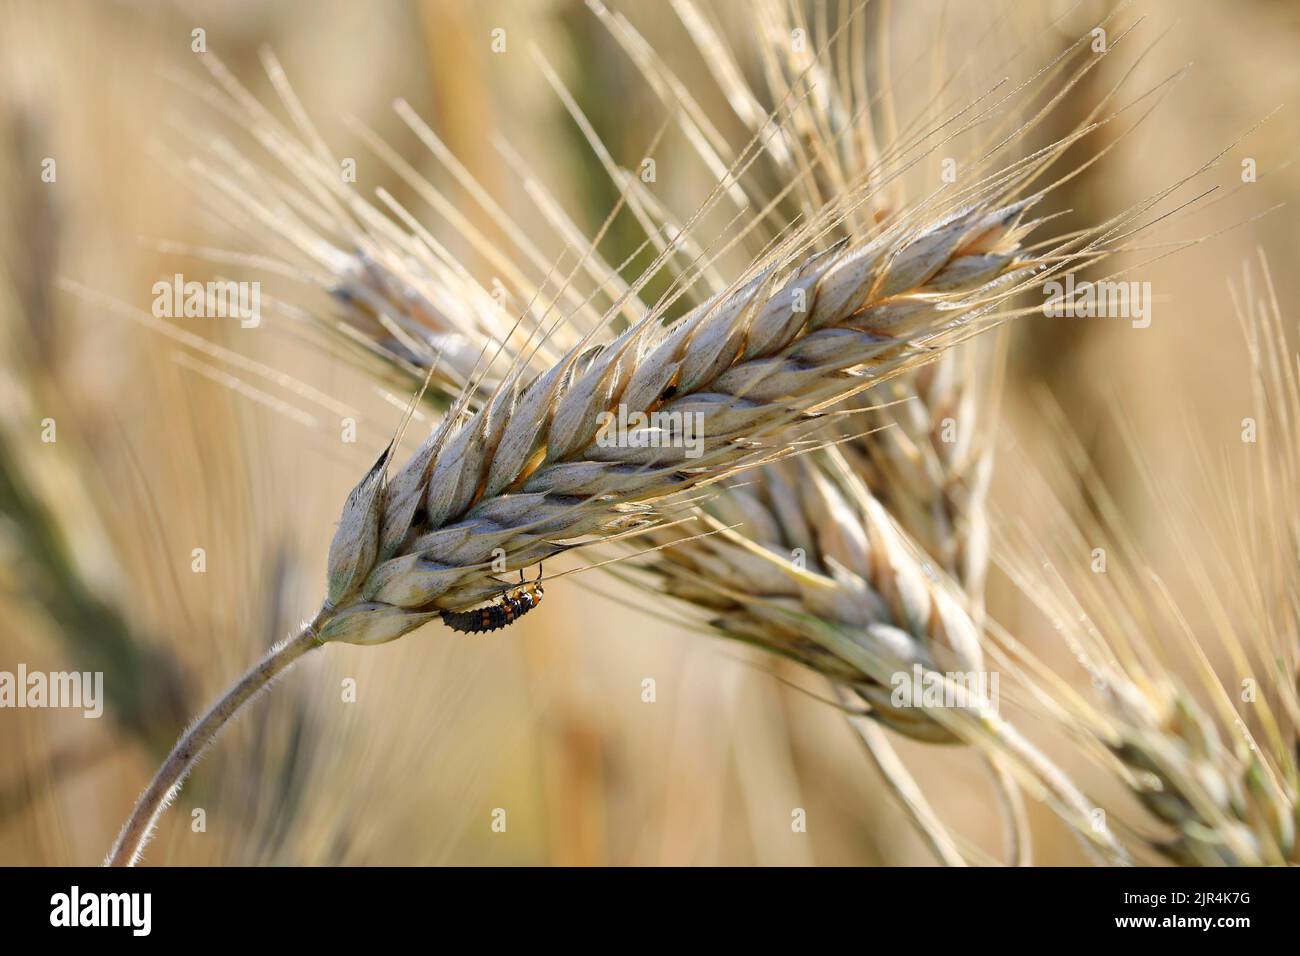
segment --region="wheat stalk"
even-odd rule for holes
[[[270,676],[309,647],[337,641],[367,645],[393,640],[448,611],[497,595],[504,585],[496,573],[535,564],[588,535],[610,535],[657,519],[654,502],[729,475],[772,454],[756,443],[831,403],[896,374],[940,346],[984,300],[953,297],[952,288],[978,286],[1004,270],[1015,254],[1005,250],[1025,230],[1023,201],[1004,204],[987,199],[922,229],[890,231],[861,247],[808,253],[809,231],[796,233],[746,281],[665,328],[648,317],[596,353],[572,350],[552,369],[532,379],[518,363],[475,414],[456,408],[390,480],[391,445],[350,494],[329,552],[327,600],[312,624],[261,667]],[[161,806],[212,736],[249,695],[244,681],[225,698],[236,704],[229,714],[222,704],[183,738],[123,829],[108,862],[134,862]],[[704,442],[700,458],[687,458],[686,449],[605,446],[600,415],[619,409],[700,418]],[[947,296],[962,308],[936,309],[935,298]],[[504,568],[493,566],[493,556],[505,556]]]

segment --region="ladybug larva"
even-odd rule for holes
[[[539,582],[530,582],[505,593],[494,603],[478,608],[460,611],[450,611],[442,613],[442,621],[455,631],[469,634],[491,632],[508,626],[541,603],[545,591]]]

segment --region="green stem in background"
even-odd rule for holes
[[[147,788],[141,795],[104,862],[105,866],[132,866],[137,863],[159,819],[197,760],[229,721],[251,700],[299,659],[315,648],[323,646],[318,639],[319,629],[329,615],[323,609],[292,638],[274,647],[219,698],[200,719],[181,736]]]
[[[174,726],[193,712],[180,668],[172,653],[155,646],[132,628],[121,608],[94,591],[88,582],[47,500],[38,495],[11,439],[0,430],[0,520],[15,542],[15,553],[23,555],[16,568],[30,601],[44,612],[77,671],[103,672],[107,707],[114,718],[137,739],[148,746],[152,758],[157,760],[171,743]]]

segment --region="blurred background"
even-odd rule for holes
[[[253,276],[184,250],[232,247],[234,232],[202,202],[183,162],[230,122],[193,91],[209,81],[192,54],[193,30],[264,103],[274,99],[258,50],[270,47],[331,150],[358,159],[360,185],[389,189],[474,270],[489,270],[358,136],[357,119],[442,187],[455,188],[391,108],[403,96],[507,211],[527,228],[537,216],[491,139],[503,135],[590,235],[618,197],[532,55],[536,47],[563,78],[617,162],[632,167],[662,120],[661,104],[591,11],[578,0],[156,3],[3,0],[0,20],[0,669],[104,671],[106,708],[100,721],[59,710],[0,710],[0,864],[95,864],[181,726],[266,648],[317,608],[325,555],[342,500],[396,427],[407,398],[274,319],[259,329],[151,318],[152,284],[164,277]],[[223,734],[163,821],[145,861],[154,864],[924,864],[932,862],[835,709],[783,682],[825,692],[812,678],[680,624],[674,610],[593,572],[548,587],[545,607],[505,632],[470,640],[433,625],[383,648],[336,647],[307,661]],[[1288,1],[1130,3],[1123,22],[1139,22],[1135,48],[1157,43],[1137,69],[1133,91],[1147,89],[1192,64],[1147,122],[1054,199],[1065,229],[1108,216],[1228,150],[1201,184],[1219,191],[1135,257],[1149,260],[1171,238],[1214,238],[1139,268],[1156,295],[1152,325],[1024,317],[1007,332],[1008,372],[1001,430],[1027,451],[1052,439],[1038,389],[1052,393],[1131,519],[1130,533],[1176,573],[1177,555],[1143,507],[1142,483],[1114,421],[1121,412],[1161,482],[1199,468],[1189,422],[1209,448],[1230,456],[1251,405],[1245,349],[1227,283],[1260,248],[1269,255],[1282,303],[1297,301],[1296,212],[1281,205],[1295,197],[1300,7]],[[927,97],[934,63],[974,65],[959,80],[975,96],[991,77],[1026,75],[1068,46],[1111,7],[1101,2],[925,2],[867,18],[889,29],[899,115],[906,120]],[[943,820],[993,855],[1000,834],[988,771],[971,752],[898,743]],[[723,117],[724,100],[666,4],[611,3],[637,26],[710,112]],[[355,412],[357,443],[341,444],[335,419],[284,382],[267,382],[213,358],[209,342],[277,368]],[[989,613],[1052,661],[1065,657],[1046,626],[1003,577],[993,577]],[[1078,846],[1042,808],[1032,807],[1039,863],[1078,863]],[[659,167],[662,192],[680,207],[708,185],[698,164],[676,173],[669,141]],[[1004,468],[995,477],[993,515],[1047,521]],[[755,57],[746,4],[723,0],[708,7],[742,56]],[[1119,76],[1088,76],[1056,136]],[[324,307],[321,295],[268,277],[267,288],[305,311]],[[640,239],[614,232],[609,261],[620,261]],[[170,321],[201,341],[176,339],[156,327]],[[807,832],[791,831],[793,809],[806,810]],[[505,29],[506,51],[492,53],[492,30]],[[1258,180],[1242,183],[1242,160],[1254,160]]]

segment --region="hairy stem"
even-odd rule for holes
[[[104,863],[111,867],[132,866],[137,863],[161,816],[197,760],[225,726],[247,703],[308,652],[323,645],[318,641],[318,630],[329,614],[323,610],[293,637],[275,646],[220,697],[197,722],[182,735],[134,806],[131,814],[121,829]]]

